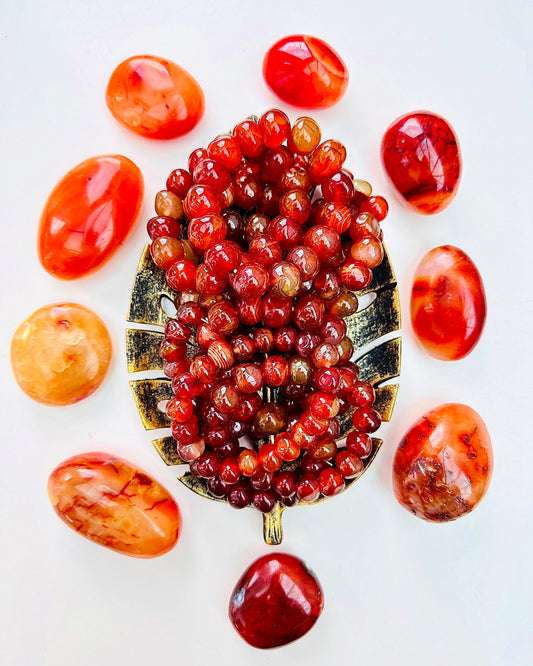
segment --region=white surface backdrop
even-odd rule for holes
[[[508,2],[347,2],[221,2],[202,0],[187,2],[89,2],[3,0],[0,10],[0,104],[2,259],[1,391],[2,421],[0,662],[6,666],[60,666],[174,664],[296,664],[355,663],[372,665],[519,666],[531,663],[532,543],[531,331],[533,323],[531,289],[531,87],[528,46],[532,21],[524,0]],[[325,592],[325,609],[314,629],[304,639],[274,652],[256,651],[239,638],[227,618],[228,596],[242,571],[269,548],[262,543],[260,515],[250,510],[238,512],[195,496],[175,479],[175,472],[163,465],[142,428],[127,383],[124,337],[126,306],[154,195],[172,168],[185,165],[189,152],[248,115],[282,103],[267,90],[260,73],[263,54],[278,38],[302,31],[329,41],[347,63],[352,79],[344,99],[330,110],[313,113],[327,137],[343,139],[348,149],[348,167],[390,199],[391,211],[383,227],[401,289],[404,345],[401,387],[392,423],[381,430],[386,442],[370,471],[348,492],[319,506],[286,511],[284,518],[285,537],[281,549],[304,558],[319,577]],[[143,561],[121,556],[82,539],[58,520],[46,499],[46,481],[53,467],[71,454],[94,449],[114,452],[141,466],[169,488],[181,507],[185,528],[176,549],[161,558]],[[139,164],[146,181],[145,205],[138,225],[122,249],[97,274],[71,283],[54,280],[38,265],[36,231],[41,208],[51,188],[64,173],[87,156],[120,152]],[[413,421],[426,410],[447,401],[467,402],[484,417],[494,442],[495,468],[491,490],[476,511],[454,523],[434,526],[414,518],[396,503],[391,489],[391,461],[398,441]],[[107,322],[114,344],[114,357],[106,383],[92,397],[74,406],[52,409],[31,401],[17,387],[9,367],[9,343],[17,325],[40,306],[59,300],[77,301],[93,309]],[[408,298],[413,272],[424,252],[441,243],[457,244],[473,258],[483,276],[488,298],[488,320],[481,342],[469,357],[453,364],[431,360],[416,344],[408,321]],[[429,219],[405,210],[394,200],[379,161],[379,143],[386,126],[399,115],[422,107],[443,115],[453,124],[462,145],[464,172],[458,195],[447,211]],[[188,69],[202,85],[206,98],[206,116],[190,135],[165,143],[140,138],[116,124],[104,104],[105,86],[114,66],[130,55],[144,53],[166,56]],[[303,111],[287,109],[293,121]]]

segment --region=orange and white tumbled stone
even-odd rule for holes
[[[106,453],[97,452],[80,454],[67,459],[55,468],[49,477],[48,492],[51,503],[58,516],[71,528],[94,542],[123,554],[141,558],[149,558],[161,555],[172,549],[178,540],[181,529],[181,516],[178,506],[167,490],[156,481],[127,461]]]
[[[92,311],[80,305],[72,303],[56,303],[41,308],[35,312],[20,325],[13,336],[11,347],[11,362],[16,381],[24,392],[36,401],[49,405],[68,405],[79,401],[93,393],[101,384],[108,370],[112,349],[110,337],[104,322]]]

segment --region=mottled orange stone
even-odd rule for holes
[[[111,341],[106,327],[102,320],[89,309],[75,303],[58,303],[46,306],[36,311],[19,326],[13,337],[11,347],[11,362],[16,381],[26,394],[37,401],[49,405],[66,405],[74,403],[92,394],[101,384],[107,372],[111,356]]]
[[[442,522],[454,520],[471,511],[481,500],[488,490],[493,468],[492,446],[488,431],[480,416],[470,407],[456,402],[442,405],[428,412],[415,423],[402,440],[396,452],[393,467],[393,484],[394,492],[400,504],[417,516],[429,521]]]
[[[48,480],[48,494],[54,510],[67,525],[92,541],[121,553],[141,558],[148,558],[161,555],[172,549],[178,540],[181,528],[181,517],[177,504],[167,491],[156,481],[126,461],[106,453],[99,452],[76,455],[66,460],[54,469]]]
[[[155,56],[142,55],[129,58],[116,67],[110,78],[106,93],[106,103],[113,116],[120,122],[131,130],[143,136],[156,139],[171,139],[187,133],[196,125],[203,116],[205,103],[202,90],[194,78],[183,68],[171,61]]]
[[[60,180],[51,193],[42,212],[38,237],[39,258],[44,268],[55,277],[68,280],[81,277],[97,269],[106,262],[124,241],[134,224],[142,202],[143,190],[143,178],[137,166],[128,158],[118,155],[103,155],[90,158],[77,165]]]
[[[473,261],[461,249],[448,245],[435,247],[425,255],[416,271],[412,288],[410,305],[413,330],[424,349],[433,357],[443,360],[458,360],[469,354],[480,339],[486,319],[486,300],[482,279]]]

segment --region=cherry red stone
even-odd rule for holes
[[[433,357],[444,360],[457,360],[469,354],[480,338],[486,318],[486,302],[484,289],[480,274],[471,259],[457,247],[448,245],[435,248],[426,254],[416,271],[411,294],[411,320],[415,334],[426,351]]]
[[[257,648],[272,648],[287,644],[299,638],[309,631],[315,623],[323,608],[323,594],[320,584],[315,576],[300,559],[288,554],[269,554],[258,559],[247,569],[233,590],[229,606],[229,615],[234,627],[246,642]]]
[[[268,86],[284,101],[297,106],[315,108],[331,106],[339,101],[346,91],[349,77],[347,67],[338,54],[325,42],[318,38],[302,34],[288,36],[275,43],[266,53],[263,64],[263,75]]]
[[[451,521],[471,511],[481,500],[487,491],[489,485],[493,467],[492,445],[488,431],[480,416],[470,407],[456,402],[442,405],[428,412],[417,421],[404,437],[396,451],[393,467],[393,486],[395,495],[400,504],[417,516],[429,521],[440,522]]]
[[[146,137],[158,139],[170,139],[187,133],[199,122],[204,112],[204,95],[198,83],[188,72],[174,62],[159,57],[143,55],[131,57],[120,64],[111,75],[106,92],[106,103],[113,116],[124,125],[136,133]]]
[[[124,241],[133,226],[140,208],[143,194],[143,178],[137,166],[127,158],[119,155],[104,155],[90,158],[77,165],[62,178],[51,192],[42,212],[38,236],[38,248],[40,261],[45,269],[56,277],[69,280],[81,277],[99,268],[117,249]]]
[[[458,141],[453,129],[444,118],[426,111],[420,111],[407,114],[397,119],[387,130],[382,140],[381,153],[383,164],[389,178],[403,203],[417,212],[425,214],[437,213],[447,207],[457,192],[461,173],[461,159]]]

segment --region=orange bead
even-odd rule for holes
[[[73,303],[60,303],[46,306],[38,310],[22,323],[14,334],[11,346],[11,363],[17,383],[28,396],[39,402],[49,405],[66,405],[74,403],[90,395],[100,386],[107,372],[111,356],[111,341],[107,330],[101,319],[87,308]]]
[[[69,458],[54,469],[49,478],[48,485],[49,498],[56,513],[70,527],[90,540],[123,554],[141,558],[149,558],[161,555],[172,549],[178,540],[181,529],[181,517],[177,504],[165,489],[156,481],[126,461],[106,453],[86,453]]]
[[[143,178],[137,166],[127,158],[119,155],[104,155],[90,158],[77,165],[60,180],[51,193],[42,212],[38,236],[39,258],[44,268],[55,277],[68,280],[81,277],[97,269],[106,262],[124,241],[134,224],[141,205],[143,193]]]
[[[111,75],[106,92],[106,103],[113,116],[126,127],[143,136],[158,139],[171,139],[189,132],[202,118],[204,111],[204,95],[198,83],[187,71],[172,61],[157,57],[144,55],[130,57],[119,65]]]

